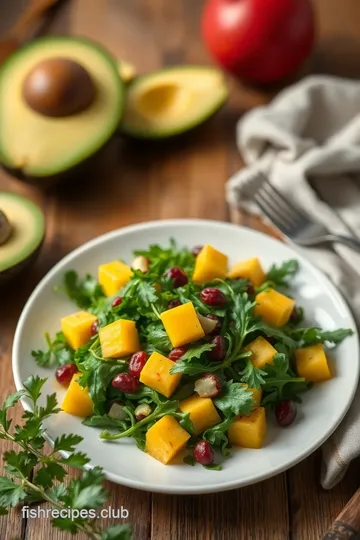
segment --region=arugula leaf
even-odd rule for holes
[[[75,446],[79,444],[83,439],[82,436],[69,434],[70,435],[60,435],[62,436],[56,438],[54,442],[53,448],[53,452],[64,451],[74,452],[75,448]]]
[[[248,392],[246,388],[240,383],[235,383],[231,380],[225,383],[221,395],[214,399],[214,403],[218,409],[220,409],[227,418],[239,415],[240,414],[248,416],[254,407],[254,400],[251,392]]]
[[[241,379],[243,383],[247,384],[251,388],[260,388],[261,385],[265,384],[265,380],[264,377],[266,377],[267,373],[261,369],[255,366],[250,359],[246,362],[246,366],[243,370],[238,373],[241,375]]]
[[[14,507],[20,502],[27,498],[27,494],[22,485],[17,484],[7,477],[0,477],[0,507]]]
[[[45,338],[49,349],[45,351],[39,350],[35,350],[31,353],[37,364],[41,367],[52,368],[69,363],[73,363],[74,359],[74,352],[68,345],[62,332],[58,332],[54,340],[52,341],[48,333],[45,334]]]
[[[206,430],[203,434],[203,439],[208,441],[213,446],[219,448],[224,456],[228,456],[230,452],[229,447],[228,448],[229,442],[226,433],[233,422],[235,417],[233,416],[227,418],[220,423]]]
[[[127,425],[126,421],[118,419],[113,418],[106,414],[102,415],[94,415],[84,419],[82,422],[82,424],[93,427],[110,427],[119,428],[123,430],[127,429],[128,425]]]
[[[293,259],[284,262],[280,265],[273,264],[267,274],[266,273],[265,281],[260,288],[262,290],[269,287],[276,288],[289,288],[289,281],[297,272],[299,268],[299,264],[297,260]]]
[[[284,399],[292,399],[299,402],[299,394],[300,394],[309,389],[309,385],[304,378],[294,376],[290,368],[289,360],[286,355],[282,353],[279,353],[273,356],[273,364],[267,364],[264,366],[264,370],[268,375],[265,379],[265,383],[262,387],[264,393],[264,397],[262,401],[263,405],[275,404],[275,403]]]
[[[209,465],[204,465],[203,467],[208,470],[222,471],[222,465],[213,463]]]
[[[325,331],[315,327],[313,328],[299,328],[288,331],[292,339],[298,342],[298,347],[308,346],[319,343],[327,343],[333,346],[340,344],[346,337],[353,335],[353,331],[350,329],[342,329],[342,328],[332,331]]]
[[[86,309],[96,304],[98,300],[104,296],[104,294],[101,286],[96,279],[89,275],[82,279],[80,279],[77,273],[73,270],[72,270],[65,273],[64,278],[64,282],[65,290],[70,299],[74,301],[79,308]]]
[[[85,471],[80,479],[72,479],[69,485],[67,495],[62,497],[63,502],[72,508],[81,509],[88,509],[95,508],[102,505],[105,502],[108,495],[102,484],[105,478],[103,471],[100,467],[95,467],[92,469]]]
[[[86,464],[90,462],[90,460],[84,453],[80,452],[75,452],[66,457],[67,458],[62,458],[59,460],[62,464],[70,466],[76,468],[83,468]]]
[[[172,348],[172,346],[167,334],[161,322],[159,321],[157,322],[153,322],[148,325],[144,334],[145,344],[145,348],[147,352],[151,353],[155,351],[166,354],[168,354]]]
[[[185,353],[175,364],[170,370],[170,373],[184,373],[190,375],[195,375],[200,373],[204,373],[209,371],[209,361],[201,361],[204,353],[211,351],[214,345],[210,343],[200,343],[189,348]]]
[[[191,453],[183,458],[183,463],[184,463],[191,466],[195,466],[196,462],[196,461],[193,455]]]
[[[195,263],[195,258],[189,250],[185,248],[179,249],[177,246],[175,241],[171,239],[169,248],[163,248],[156,244],[150,245],[147,250],[135,250],[133,254],[137,256],[141,255],[144,256],[150,260],[149,271],[149,275],[153,274],[157,277],[162,276],[166,270],[172,267],[179,267],[183,269],[186,274],[192,274]]]
[[[108,529],[105,531],[101,533],[101,540],[131,540],[132,536],[131,526],[124,524],[120,524],[122,525],[116,525],[112,526]]]

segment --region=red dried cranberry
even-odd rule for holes
[[[171,350],[168,356],[169,359],[175,362],[178,360],[184,355],[187,350],[188,349],[184,346],[179,346],[181,347],[177,347]]]
[[[193,452],[195,460],[199,463],[203,465],[209,465],[213,463],[214,459],[214,452],[211,444],[207,441],[202,440],[202,441],[197,442],[194,448]]]
[[[168,309],[172,309],[181,305],[181,301],[178,299],[173,299],[168,302]]]
[[[296,323],[300,322],[301,316],[301,311],[295,306],[292,311],[291,315],[290,316],[290,321],[295,324],[298,324]]]
[[[226,354],[226,350],[225,341],[223,337],[219,335],[213,338],[213,339],[209,342],[215,346],[212,349],[209,354],[212,360],[218,361],[222,361],[224,358]]]
[[[91,326],[90,331],[91,336],[95,336],[98,332],[99,328],[99,325],[98,321],[94,321]]]
[[[198,245],[194,247],[191,252],[194,257],[197,257],[202,249],[203,249],[203,246],[202,245]]]
[[[201,299],[205,304],[216,307],[220,307],[224,306],[227,302],[227,299],[223,292],[216,288],[206,288],[201,291],[200,296]]]
[[[68,363],[57,368],[55,373],[56,379],[59,383],[65,386],[69,385],[73,376],[78,370],[76,365],[72,363]]]
[[[115,297],[112,303],[112,308],[115,308],[122,304],[123,299],[120,297]]]
[[[219,333],[221,329],[222,323],[221,318],[216,315],[211,313],[205,316],[208,317],[206,318],[213,320],[217,323],[214,329],[214,330],[207,335],[215,336]]]
[[[194,385],[194,389],[197,394],[201,397],[206,398],[213,398],[217,396],[221,391],[222,387],[222,383],[218,376],[214,374],[208,373],[197,379]]]
[[[112,386],[125,393],[136,393],[138,389],[140,384],[137,378],[132,375],[128,373],[119,373],[112,381]]]
[[[289,400],[284,400],[276,404],[275,409],[275,416],[278,423],[281,427],[286,427],[293,423],[296,417],[297,413],[297,409],[296,405],[293,401]]]
[[[188,278],[186,274],[181,268],[177,267],[172,267],[164,274],[168,277],[173,281],[173,285],[175,288],[183,286],[187,284],[188,282]]]
[[[138,351],[132,355],[130,361],[129,360],[128,372],[133,376],[139,378],[142,370],[144,367],[148,359],[148,354],[144,351]]]

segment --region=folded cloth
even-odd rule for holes
[[[322,223],[333,233],[353,235],[360,238],[360,82],[324,76],[313,76],[305,79],[280,93],[269,105],[253,109],[240,120],[237,127],[237,142],[246,166],[229,180],[226,187],[227,199],[231,205],[253,212],[260,213],[252,197],[263,181],[263,172],[280,192],[313,219]],[[344,295],[353,311],[356,321],[360,325],[360,255],[339,243],[328,248],[296,248],[330,277]],[[335,485],[344,475],[350,462],[360,454],[360,386],[351,407],[343,422],[323,447],[323,462],[321,481],[324,488],[328,489]]]

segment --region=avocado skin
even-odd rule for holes
[[[20,181],[34,186],[44,191],[51,189],[59,184],[66,183],[77,180],[81,177],[86,176],[93,177],[95,169],[97,171],[101,170],[103,163],[104,169],[107,157],[108,148],[118,134],[114,133],[108,141],[98,150],[93,154],[73,167],[55,175],[45,176],[37,176],[27,175],[22,169],[12,168],[2,164],[1,165],[4,170],[13,177]]]
[[[0,287],[2,287],[16,277],[27,268],[33,264],[36,260],[39,255],[45,239],[45,233],[40,243],[34,251],[30,255],[20,262],[14,266],[0,272]]]

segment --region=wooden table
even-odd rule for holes
[[[246,225],[267,230],[257,220],[243,215],[231,216],[224,200],[224,184],[229,175],[242,166],[235,144],[235,124],[240,115],[250,108],[267,101],[271,94],[241,87],[239,83],[233,83],[230,103],[206,128],[179,141],[160,144],[133,144],[118,140],[109,171],[100,171],[98,182],[74,185],[45,194],[11,179],[3,172],[0,177],[0,188],[25,194],[42,206],[47,216],[47,236],[43,251],[36,265],[15,284],[1,292],[0,387],[3,398],[14,389],[11,368],[11,347],[15,326],[23,305],[37,282],[61,257],[76,247],[99,234],[140,221],[178,217],[196,217],[238,221]],[[108,483],[112,505],[129,509],[131,521],[134,525],[136,540],[251,540],[314,540],[319,538],[356,489],[360,475],[360,461],[353,463],[345,479],[329,493],[319,487],[320,454],[316,453],[287,472],[257,485],[226,493],[198,496],[167,496],[137,491]],[[144,71],[175,63],[209,63],[199,35],[199,21],[203,0],[74,0],[64,5],[53,22],[49,32],[87,35],[101,41],[120,57],[130,61]],[[306,67],[307,72],[323,72],[355,77],[360,75],[360,0],[315,0],[319,17],[320,37],[316,52]],[[69,538],[63,534],[53,531],[49,520],[22,520],[19,512],[15,511],[0,521],[0,539],[18,538],[32,540]],[[24,1],[10,1],[0,8],[1,25],[4,30]],[[21,417],[20,407],[15,421]]]

